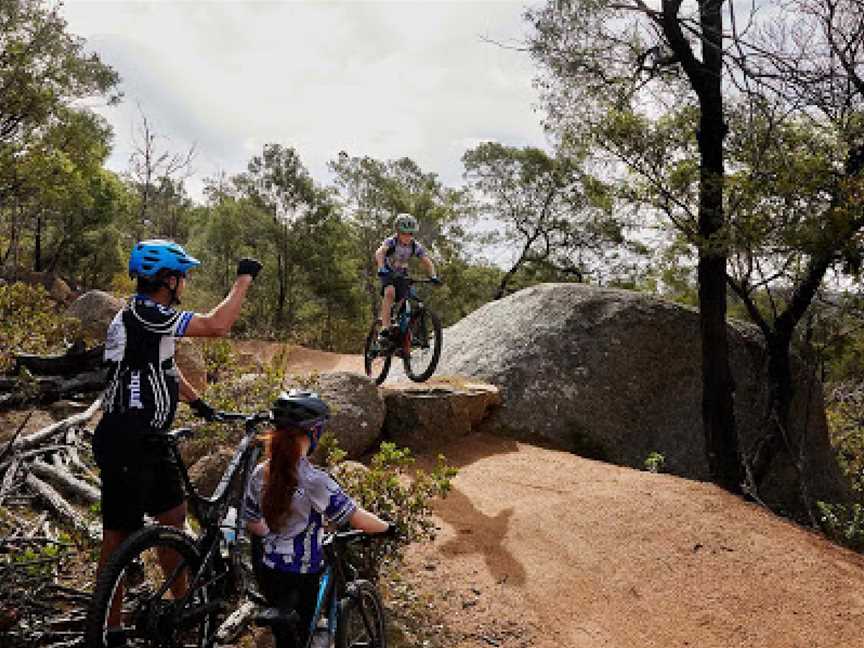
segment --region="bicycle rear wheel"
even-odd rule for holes
[[[382,384],[388,375],[392,359],[392,349],[383,349],[379,347],[378,338],[380,331],[380,324],[376,321],[372,325],[366,339],[364,351],[364,363],[366,375],[375,380],[376,384]]]
[[[336,648],[386,648],[385,623],[383,607],[378,592],[370,582],[363,580],[356,580],[349,584],[348,595],[340,601],[337,621]]]
[[[410,323],[411,343],[410,353],[403,358],[405,373],[412,381],[422,382],[431,377],[435,370],[440,358],[443,340],[442,326],[439,317],[431,310],[425,308],[415,314]]]
[[[216,628],[216,604],[212,599],[210,583],[199,583],[189,591],[190,580],[200,565],[201,558],[194,542],[182,532],[171,527],[151,526],[136,532],[119,547],[100,571],[87,615],[85,630],[85,648],[100,648],[117,644],[135,648],[154,647],[207,648],[211,645]]]

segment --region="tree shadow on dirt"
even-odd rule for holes
[[[440,551],[445,556],[452,557],[476,553],[481,553],[490,573],[497,583],[507,583],[513,585],[522,585],[526,579],[526,573],[523,567],[503,544],[513,512],[512,507],[503,510],[493,516],[486,515],[475,507],[472,500],[455,487],[447,496],[447,507],[437,512],[445,522],[454,528],[457,536],[443,544]]]

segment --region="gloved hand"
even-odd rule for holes
[[[253,258],[243,258],[238,261],[237,272],[237,276],[246,275],[250,275],[254,280],[263,266],[259,261]]]
[[[402,535],[399,526],[394,522],[390,520],[384,519],[383,521],[388,522],[388,527],[385,531],[381,532],[380,537],[388,539],[397,539]]]
[[[191,409],[200,417],[207,421],[211,421],[215,419],[217,411],[200,398],[195,400],[188,403]]]
[[[379,268],[377,272],[377,274],[380,278],[384,278],[390,276],[391,272],[391,270],[388,266],[384,266],[380,268]]]
[[[437,276],[433,276],[428,280],[434,285],[440,285],[443,283],[441,279]]]

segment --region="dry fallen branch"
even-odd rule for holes
[[[100,491],[88,483],[77,478],[64,468],[53,466],[38,460],[29,465],[31,473],[59,488],[68,494],[73,495],[88,504],[98,502],[101,497]]]
[[[92,418],[101,406],[101,398],[97,398],[86,411],[74,415],[45,427],[38,431],[25,437],[18,438],[13,445],[13,451],[18,452],[32,448],[41,444],[42,442],[56,434],[64,432],[70,427],[81,423],[85,423]]]
[[[55,513],[91,538],[95,543],[101,539],[101,533],[90,527],[81,515],[51,486],[37,477],[33,473],[29,473],[25,480],[28,487],[34,490],[39,496]]]

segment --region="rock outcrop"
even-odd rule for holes
[[[544,439],[565,450],[638,468],[652,451],[665,456],[665,471],[703,481],[709,478],[701,416],[702,393],[699,320],[697,311],[635,292],[597,288],[575,284],[542,284],[485,305],[445,331],[445,345],[437,374],[470,376],[501,386],[503,405],[495,414],[495,428],[518,438]],[[730,324],[730,360],[736,385],[735,409],[741,448],[749,453],[766,428],[768,396],[767,357],[759,331],[749,324]],[[796,397],[793,408],[794,437],[799,439],[806,424],[807,481],[812,497],[829,500],[843,499],[847,491],[828,441],[821,387],[813,373],[796,361]],[[784,454],[775,460],[770,477],[759,493],[773,506],[788,510],[800,508],[795,468]]]
[[[374,382],[365,376],[347,372],[336,372],[319,374],[311,385],[304,385],[319,392],[331,408],[332,416],[327,429],[337,437],[340,448],[346,451],[349,458],[357,458],[373,448],[380,437],[385,415],[385,405]],[[302,386],[290,377],[286,382],[286,388]]]
[[[439,383],[426,384],[404,383],[389,384],[381,389],[388,414],[383,424],[384,438],[394,442],[397,446],[409,448],[416,452],[446,452],[448,443],[458,440],[472,432],[501,402],[499,391],[495,386],[476,382],[457,382],[453,384]]]
[[[93,341],[104,342],[108,326],[118,311],[122,309],[124,305],[123,301],[106,292],[98,290],[91,290],[77,298],[68,308],[66,314],[77,319],[81,322],[81,333],[83,337]]]

